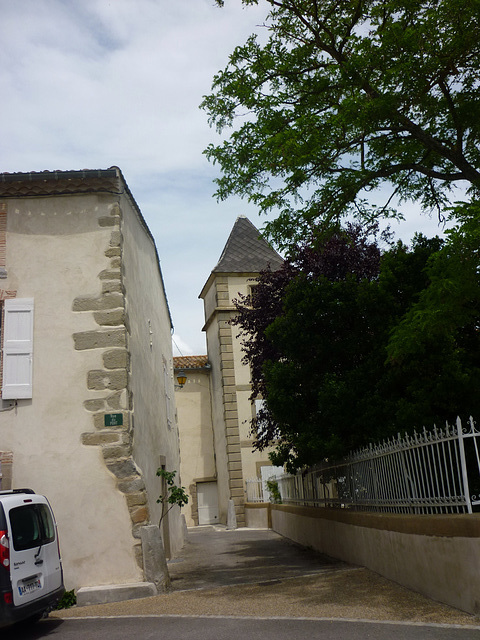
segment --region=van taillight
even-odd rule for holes
[[[0,566],[2,566],[6,569],[9,569],[10,563],[9,540],[8,541],[7,531],[0,530]]]

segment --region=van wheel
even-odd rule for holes
[[[46,612],[43,612],[36,614],[27,619],[27,621],[26,622],[30,624],[34,624],[41,620],[43,618],[48,616],[48,613]]]
[[[18,622],[16,626],[19,627],[28,627],[40,621],[43,617],[47,617],[48,613],[46,612],[39,612],[23,620]]]

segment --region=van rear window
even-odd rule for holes
[[[55,541],[55,527],[51,513],[47,506],[43,504],[31,504],[14,508],[9,511],[9,516],[12,530],[13,546],[16,551],[20,551],[40,546]]]

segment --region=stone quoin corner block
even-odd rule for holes
[[[115,347],[126,347],[126,337],[124,328],[120,328],[118,329],[80,332],[73,334],[74,345],[76,350],[80,350]]]

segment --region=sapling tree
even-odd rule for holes
[[[175,506],[182,507],[188,504],[188,494],[183,486],[176,486],[175,481],[176,471],[167,471],[163,468],[159,468],[156,473],[165,483],[166,489],[166,493],[159,496],[157,503],[162,505],[162,512],[159,523],[159,528],[167,513]]]

